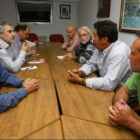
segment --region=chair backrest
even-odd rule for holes
[[[34,41],[38,41],[38,36],[34,33],[29,33],[27,40],[34,42]]]
[[[50,43],[51,42],[59,42],[63,44],[64,42],[64,37],[60,34],[53,34],[49,36]]]

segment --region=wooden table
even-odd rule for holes
[[[46,43],[47,53],[49,60],[50,65],[52,73],[53,80],[54,79],[58,79],[65,78],[65,79],[67,78],[67,74],[68,70],[72,70],[72,69],[81,67],[83,65],[75,62],[76,61],[70,60],[64,60],[64,59],[62,60],[57,58],[57,56],[62,56],[66,54],[67,52],[66,50],[62,50],[61,48],[61,44],[59,43]]]
[[[63,139],[62,127],[61,124],[60,120],[58,121],[57,121],[47,126],[39,131],[38,131],[31,135],[25,138],[26,140],[31,139],[31,140],[36,139],[40,139],[41,140],[46,139],[44,140],[49,139],[49,140],[52,139],[56,139],[54,140],[59,139]]]
[[[12,108],[5,112],[1,114],[0,115],[0,125],[1,123],[0,130],[0,139],[20,139],[26,137],[34,132],[43,128],[49,124],[54,122],[60,119],[60,117],[57,102],[55,89],[53,81],[39,78],[36,79],[38,79],[40,84],[39,88],[40,89],[35,92],[30,94],[21,101],[19,103],[16,107]],[[2,92],[11,91],[15,89],[11,88],[4,88],[3,87]],[[24,78],[26,77],[25,75]]]
[[[13,73],[17,76],[21,76],[19,75],[24,76],[24,75],[33,77],[37,78],[35,77],[40,78],[44,78],[52,80],[52,75],[51,73],[49,61],[47,55],[41,54],[37,56],[35,56],[27,57],[25,62],[23,66],[21,67],[33,66],[37,66],[37,69],[32,70],[20,71],[17,73]],[[45,62],[38,64],[28,64],[29,59],[30,60],[34,60],[39,59],[42,58],[46,61]]]
[[[22,78],[33,77],[39,80],[40,86],[39,90],[35,92],[30,94],[25,98],[15,107],[11,109],[0,115],[0,139],[23,139],[21,138],[30,139],[62,139],[64,135],[64,139],[137,139],[138,137],[134,134],[127,130],[120,128],[116,128],[111,125],[108,117],[109,111],[109,107],[112,102],[112,97],[114,96],[114,92],[108,92],[90,89],[84,86],[78,84],[70,83],[67,78],[67,71],[72,69],[81,67],[83,65],[70,60],[61,60],[56,57],[61,56],[68,53],[60,48],[61,44],[59,43],[44,43],[44,44],[37,46],[37,50],[40,55],[31,57],[26,59],[26,63],[22,66],[27,66],[32,65],[27,63],[29,59],[35,59],[44,58],[45,62],[40,64],[36,64],[39,68],[35,70],[21,71],[15,74]],[[60,112],[62,111],[62,115],[66,115],[60,118],[58,107],[59,105],[57,102],[56,93],[58,94],[58,102],[60,102]],[[3,88],[2,91],[4,92],[13,90],[13,88]],[[94,77],[94,74],[89,77]],[[62,122],[62,128],[60,127]]]
[[[132,132],[129,131],[121,128],[117,128],[109,126],[98,124],[100,123],[96,123],[79,119],[74,118],[66,116],[61,116],[62,125],[64,134],[64,139],[111,139],[111,140],[113,139],[118,140],[116,139],[122,140],[127,139],[133,139],[131,140],[139,139],[139,137]]]
[[[63,116],[64,115],[71,116],[87,120],[97,122],[101,124],[105,124],[110,125],[109,116],[108,118],[109,110],[109,105],[110,107],[112,100],[113,95],[114,97],[114,92],[108,92],[90,89],[84,86],[78,84],[70,83],[68,80],[64,79],[56,79],[55,82],[61,106]]]
[[[47,43],[42,43],[38,45],[37,44],[36,49],[38,54],[45,54],[46,56],[47,52],[46,45],[45,44]]]

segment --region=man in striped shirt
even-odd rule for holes
[[[87,59],[88,61],[92,55],[95,48],[93,45],[93,42],[91,38],[91,33],[90,29],[86,26],[84,26],[80,28],[78,32],[78,35],[80,39],[80,44],[75,48],[73,52],[69,53],[64,56],[65,59],[71,59],[79,63],[86,63]]]

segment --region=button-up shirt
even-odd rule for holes
[[[13,75],[8,72],[7,71],[2,65],[0,62],[0,88],[4,87],[5,86],[16,87],[21,89],[15,90],[17,91],[8,92],[4,94],[0,93],[0,113],[3,112],[9,108],[10,108],[18,104],[19,101],[27,95],[27,92],[25,88],[21,87],[21,84],[22,80]]]
[[[14,59],[16,59],[20,53],[21,48],[24,42],[25,42],[32,47],[36,45],[34,42],[31,42],[27,40],[23,40],[19,37],[17,33],[15,31],[15,39],[14,43],[11,44],[11,48],[14,48]],[[32,53],[30,50],[27,54],[26,52],[26,56],[30,56]]]
[[[14,57],[15,51],[15,49],[13,48],[8,44],[2,40],[0,38],[0,43],[2,47],[2,49],[0,49],[0,61],[5,68],[9,71],[11,72],[15,72],[19,71],[19,70],[25,61],[26,52],[21,50],[17,58]]]
[[[124,84],[127,79],[132,73],[132,72],[130,69],[130,61],[128,57],[128,56],[130,52],[131,51],[129,46],[128,46],[123,42],[119,40],[110,45],[110,46],[103,51],[100,51],[97,49],[94,51],[92,56],[90,60],[79,69],[84,71],[86,75],[88,75],[98,70],[100,75],[100,77],[98,77],[90,78],[86,79],[86,86],[90,88],[103,90],[108,91],[116,91],[120,86]]]

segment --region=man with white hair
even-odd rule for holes
[[[93,42],[91,38],[91,33],[90,29],[86,26],[84,26],[80,28],[78,32],[79,37],[80,39],[80,43],[74,50],[74,52],[69,53],[64,56],[65,59],[71,59],[79,63],[86,63],[87,59],[88,61],[92,55],[95,48],[93,44]]]

